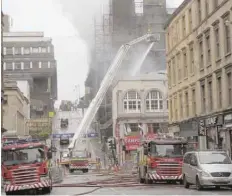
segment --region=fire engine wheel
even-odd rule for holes
[[[45,188],[41,191],[46,194],[50,194],[52,190],[52,189],[51,185],[50,187],[43,187]]]
[[[146,178],[145,179],[145,184],[153,184],[153,180]]]
[[[5,192],[6,195],[17,195],[17,192],[13,191],[9,192]]]

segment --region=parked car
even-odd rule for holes
[[[196,185],[197,190],[200,190],[208,186],[214,186],[217,188],[224,187],[228,187],[232,188],[232,162],[226,152],[222,151],[215,151],[210,150],[206,151],[195,151],[187,152],[184,156],[183,166],[182,170],[183,174],[183,179],[184,187],[188,189],[190,185]]]

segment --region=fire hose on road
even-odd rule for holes
[[[115,177],[102,180],[92,181],[81,183],[63,184],[53,184],[53,187],[59,188],[70,187],[79,187],[94,188],[93,190],[86,192],[78,194],[75,195],[84,195],[92,193],[102,188],[121,187],[136,187],[140,186],[141,187],[150,186],[152,185],[141,184],[136,180],[135,176],[115,176]]]

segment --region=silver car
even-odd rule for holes
[[[187,152],[184,156],[182,172],[183,172],[183,181],[185,188],[189,188],[190,185],[196,185],[197,190],[200,190],[208,186],[214,186],[217,188],[219,188],[223,186],[232,188],[232,162],[226,152],[222,151],[193,151],[191,152]]]

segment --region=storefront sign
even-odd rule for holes
[[[223,123],[223,116],[221,115],[216,116],[210,117],[205,120],[205,126],[208,127],[216,126],[224,124]]]
[[[204,120],[200,120],[199,123],[199,128],[198,135],[201,136],[206,136],[206,131],[205,124]]]
[[[150,133],[146,135],[146,140],[152,140],[156,138],[157,138],[158,135],[153,133]]]
[[[232,114],[228,114],[224,116],[224,123],[226,127],[232,127]]]
[[[139,147],[140,143],[140,136],[126,136],[124,139],[126,150],[135,150]]]
[[[213,126],[217,124],[217,117],[215,116],[213,117],[209,117],[211,118],[206,119],[206,124],[205,122],[206,126]]]

